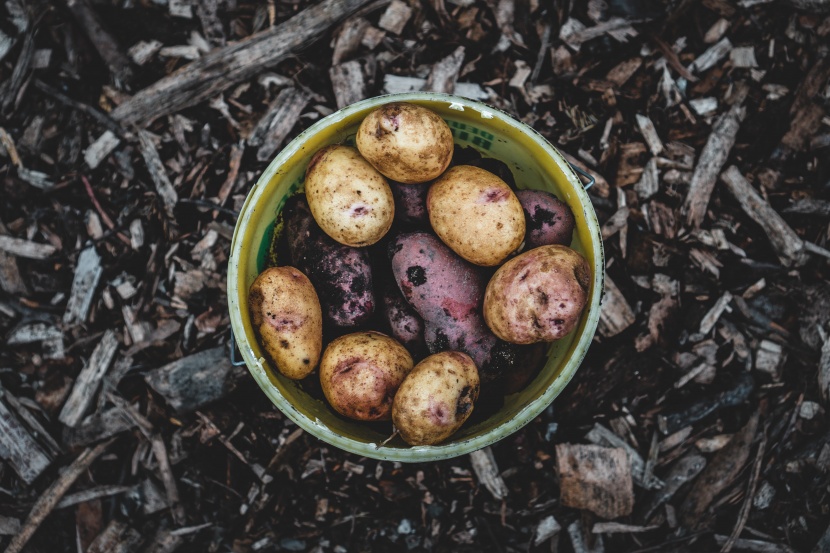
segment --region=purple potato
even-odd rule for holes
[[[489,330],[484,321],[481,309],[486,283],[483,272],[460,258],[436,237],[424,232],[401,234],[389,244],[393,275],[404,297],[424,320],[425,328],[425,340],[430,353],[452,350],[467,353],[474,361],[477,367],[483,367],[489,360],[491,351],[498,340]]]
[[[324,319],[334,325],[343,328],[355,327],[367,321],[372,315],[375,304],[371,268],[368,250],[342,245],[331,238],[315,223],[304,194],[292,196],[283,208],[284,228],[292,264],[303,272],[311,280],[322,304]]]
[[[427,200],[427,194],[431,183],[407,184],[403,184],[392,181],[389,183],[394,198],[396,219],[404,223],[424,225],[428,224]]]
[[[426,347],[424,337],[424,322],[411,305],[405,300],[397,286],[391,281],[385,284],[382,291],[382,299],[384,310],[384,315],[389,326],[393,337],[403,344],[414,358],[423,357]]]
[[[516,194],[522,206],[526,220],[525,251],[541,246],[555,244],[569,246],[571,242],[575,223],[574,215],[569,206],[551,193],[539,190],[520,190]]]

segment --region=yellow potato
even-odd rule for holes
[[[404,380],[395,396],[392,411],[392,417],[394,424],[404,441],[411,445],[435,445],[447,439],[458,430],[472,413],[475,401],[478,399],[480,384],[478,369],[470,357],[464,353],[453,351],[446,351],[429,356],[416,365]]]
[[[385,105],[371,112],[361,123],[356,138],[357,147],[362,155],[381,173],[392,180],[407,184],[422,183],[438,177],[449,165],[454,149],[452,134],[447,123],[431,110],[414,104],[395,102]]]
[[[474,264],[486,266],[497,266],[510,254],[517,250],[524,240],[526,225],[524,213],[517,197],[507,184],[496,175],[478,167],[462,165],[452,168],[432,184],[428,193],[427,204],[430,222],[437,235],[458,255]]]
[[[307,168],[304,185],[308,203],[314,219],[324,232],[339,243],[354,247],[368,246],[380,240],[390,228],[394,217],[394,199],[390,188],[383,176],[352,147],[334,145],[324,148],[315,154]]]
[[[587,301],[591,277],[590,267],[582,255],[566,246],[558,245],[546,245],[525,252],[507,262],[498,269],[489,282],[485,292],[483,309],[485,321],[495,335],[508,342],[522,344],[553,341],[564,337],[576,327]]]
[[[302,379],[314,369],[319,361],[322,348],[322,314],[319,299],[309,279],[296,268],[285,266],[267,269],[256,278],[249,291],[249,307],[253,326],[263,348],[281,374],[291,379]]]
[[[320,379],[324,394],[333,408],[342,415],[357,420],[374,421],[390,419],[393,399],[401,383],[413,367],[413,361],[408,351],[394,339],[376,331],[368,331],[341,336],[330,343],[323,354],[320,366]]]

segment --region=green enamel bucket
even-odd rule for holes
[[[261,389],[286,416],[308,433],[333,446],[369,458],[407,462],[428,462],[459,456],[485,447],[514,433],[536,417],[558,396],[577,371],[592,341],[599,319],[604,273],[604,254],[599,225],[592,205],[581,181],[561,154],[536,131],[499,110],[476,101],[445,94],[415,92],[371,98],[348,106],[324,118],[300,134],[275,157],[248,194],[234,231],[228,268],[227,295],[232,331],[245,364]],[[323,146],[352,141],[363,118],[375,108],[392,101],[402,101],[422,105],[439,114],[450,125],[456,145],[476,147],[484,156],[495,158],[508,164],[520,189],[543,189],[555,194],[573,209],[576,223],[572,247],[584,255],[594,271],[587,306],[576,329],[566,337],[550,344],[545,366],[523,390],[506,397],[502,408],[486,420],[464,426],[448,440],[436,446],[409,446],[398,437],[384,443],[389,436],[378,431],[376,426],[345,419],[330,408],[324,400],[309,395],[298,382],[285,378],[266,360],[256,339],[248,309],[248,290],[255,278],[267,265],[277,217],[287,198],[303,189],[303,176],[313,154]]]

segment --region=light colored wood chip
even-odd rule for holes
[[[143,540],[142,535],[136,530],[117,520],[113,519],[88,547],[85,553],[134,553]]]
[[[459,45],[453,53],[438,62],[433,66],[424,88],[427,91],[451,94],[455,91],[456,82],[464,60],[465,54],[465,48]]]
[[[141,41],[132,46],[127,52],[128,55],[137,65],[142,66],[154,56],[161,49],[163,45],[160,41],[154,40],[148,41]]]
[[[258,147],[257,156],[258,161],[268,161],[274,153],[283,143],[296,124],[302,111],[310,100],[310,95],[294,87],[289,87],[280,91],[265,113],[254,128],[247,140],[248,144],[254,147]]]
[[[781,345],[775,342],[768,340],[762,340],[759,344],[755,356],[755,369],[768,374],[777,380],[780,375],[780,369],[784,362],[786,357],[785,353]]]
[[[548,515],[539,522],[534,531],[533,538],[533,545],[538,546],[549,540],[555,540],[561,531],[561,526],[552,515]]]
[[[782,263],[788,266],[801,266],[808,260],[803,241],[782,218],[763,198],[751,185],[737,167],[733,165],[721,174],[721,179],[740,204],[746,214],[762,227]]]
[[[728,54],[732,49],[732,45],[728,38],[724,38],[709,48],[692,62],[688,69],[693,72],[702,73],[713,67]]]
[[[384,92],[391,94],[424,90],[427,80],[415,77],[408,77],[386,74],[384,77]],[[489,98],[489,94],[476,83],[456,82],[454,94],[463,97],[478,100],[485,100]]]
[[[618,334],[634,323],[635,319],[634,313],[630,305],[626,300],[622,293],[612,280],[606,274],[605,284],[599,323],[599,331],[602,336],[610,337]]]
[[[652,153],[652,155],[657,156],[663,151],[664,147],[653,123],[646,115],[636,114],[636,118],[638,126]]]
[[[329,73],[336,101],[338,108],[342,108],[366,98],[368,93],[362,67],[359,61],[353,60],[330,68]]]
[[[563,505],[570,507],[589,510],[602,518],[613,519],[630,514],[633,508],[634,500],[631,462],[628,454],[624,448],[610,448],[592,445],[570,444],[557,444],[556,449],[557,465],[560,478],[561,500]]]
[[[404,2],[400,0],[393,0],[381,16],[378,23],[379,27],[396,35],[400,35],[403,31],[412,14],[412,9]]]
[[[71,392],[59,415],[59,420],[67,426],[74,427],[80,423],[90,405],[91,405],[100,385],[116,354],[119,344],[116,334],[113,330],[107,330],[91,355],[89,360],[76,379]]]
[[[723,312],[728,310],[728,306],[732,299],[732,295],[730,292],[726,291],[715,303],[709,311],[704,316],[701,321],[699,329],[700,334],[706,335],[712,330]]]
[[[592,528],[592,533],[597,534],[628,533],[639,533],[651,531],[659,528],[659,525],[649,526],[645,526],[626,524],[614,522],[597,522]]]
[[[353,17],[345,21],[340,27],[336,33],[334,41],[332,59],[332,67],[338,65],[349,58],[353,54],[357,51],[367,30],[371,25],[368,20],[362,17]]]
[[[112,132],[107,130],[86,149],[84,153],[84,158],[88,166],[92,169],[97,168],[100,164],[120,143],[120,139]]]
[[[137,135],[139,139],[139,147],[146,166],[157,191],[161,199],[168,217],[172,219],[174,215],[173,211],[178,201],[177,193],[169,179],[163,164],[154,143],[151,135],[145,131],[139,131]]]
[[[4,516],[0,515],[0,535],[14,535],[20,532],[21,526],[21,521],[18,519]]]
[[[723,18],[720,18],[708,29],[704,36],[704,42],[707,44],[714,44],[720,40],[729,28],[729,21]]]
[[[754,47],[750,46],[745,47],[735,47],[730,53],[730,60],[734,68],[754,68],[759,66],[756,60]]]
[[[50,244],[43,244],[2,234],[0,234],[0,250],[15,256],[31,259],[46,259],[56,252],[57,248]]]
[[[103,271],[101,264],[101,259],[94,246],[89,245],[79,255],[74,274],[70,295],[63,318],[63,324],[68,325],[85,322],[87,318],[97,286]]]
[[[25,483],[30,484],[51,464],[51,459],[30,433],[20,420],[6,405],[4,401],[0,400],[0,455],[12,468]]]
[[[489,446],[482,449],[470,453],[470,461],[479,481],[491,494],[498,501],[504,500],[508,495],[508,489],[504,481],[500,475],[494,456]]]
[[[745,113],[740,101],[718,119],[701,153],[694,171],[689,189],[683,205],[688,226],[699,228],[705,216],[707,207],[718,176],[727,159],[736,139],[737,133]]]

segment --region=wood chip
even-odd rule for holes
[[[533,536],[533,545],[538,546],[547,541],[552,539],[552,548],[561,530],[561,526],[552,515],[548,515],[547,517],[543,518],[535,528]]]
[[[310,100],[310,96],[304,92],[293,87],[289,87],[280,92],[255,127],[247,141],[251,146],[258,147],[257,156],[258,161],[265,161],[270,160],[274,153],[283,143],[296,124],[302,111]]]
[[[265,68],[274,66],[288,55],[322,35],[332,24],[361,7],[368,0],[324,0],[282,23],[262,32],[215,50],[140,91],[113,111],[110,116],[124,125],[137,124],[147,125],[160,116],[167,115],[215,96],[232,85],[256,76]]]
[[[458,46],[453,53],[439,61],[433,66],[424,88],[425,91],[444,93],[451,94],[455,91],[456,82],[464,60],[465,50],[464,46]]]
[[[158,393],[164,397],[173,409],[180,413],[192,411],[205,404],[225,396],[235,385],[235,380],[246,372],[243,368],[231,366],[226,347],[218,347],[188,356],[145,374],[145,381]]]
[[[150,176],[161,199],[168,217],[174,219],[174,209],[178,201],[178,196],[176,191],[169,179],[164,166],[153,142],[151,135],[145,131],[139,131],[137,134],[139,141],[139,148]]]
[[[601,535],[593,535],[587,536],[584,534],[580,520],[576,520],[567,527],[568,533],[574,553],[605,553],[604,542]],[[591,541],[587,538],[593,538]]]
[[[362,17],[354,17],[346,20],[335,33],[335,38],[333,42],[333,49],[331,66],[336,66],[346,60],[359,49],[365,33],[371,25],[368,20]]]
[[[45,358],[52,359],[60,359],[64,357],[65,353],[63,339],[63,332],[56,326],[48,323],[40,322],[31,322],[17,326],[11,331],[7,337],[7,345],[18,345],[42,342],[42,353]]]
[[[603,240],[607,240],[621,230],[627,226],[627,222],[630,212],[629,207],[623,206],[616,211],[603,225],[601,229],[601,235]]]
[[[57,504],[56,509],[62,509],[95,499],[117,495],[133,490],[134,486],[114,485],[99,486],[71,494],[66,496]]]
[[[174,17],[179,17],[189,19],[193,19],[193,13],[191,3],[187,0],[168,0],[168,7],[170,15]]]
[[[726,291],[715,303],[711,309],[706,314],[701,321],[699,329],[699,333],[705,335],[711,331],[724,311],[728,310],[728,306],[732,299],[732,295],[730,292]]]
[[[20,532],[21,527],[21,523],[19,519],[4,516],[0,515],[0,536],[5,535],[9,536],[14,535]]]
[[[697,477],[705,467],[707,463],[706,458],[695,451],[686,454],[673,464],[671,468],[664,478],[665,486],[652,494],[646,502],[639,520],[648,521],[657,510],[661,506],[673,498],[680,488]]]
[[[80,423],[87,410],[92,403],[100,385],[116,354],[119,344],[114,330],[107,330],[99,343],[94,350],[89,360],[76,379],[72,391],[59,416],[59,420],[67,426],[74,427]]]
[[[97,286],[103,271],[101,264],[101,259],[93,245],[89,245],[79,254],[74,275],[70,295],[63,318],[63,324],[68,325],[84,323],[87,318]]]
[[[140,66],[151,60],[154,55],[161,49],[163,45],[160,41],[154,40],[148,41],[141,41],[132,46],[127,52],[133,62]]]
[[[592,445],[568,444],[557,444],[556,451],[558,472],[560,477],[561,499],[564,506],[589,510],[603,518],[612,519],[630,514],[633,508],[634,501],[630,459],[627,453],[623,448],[609,448]]]
[[[645,200],[649,199],[659,191],[659,178],[656,159],[652,158],[647,162],[639,181],[634,185],[634,189],[640,199]]]
[[[329,74],[338,108],[342,108],[366,98],[368,94],[362,67],[359,61],[354,60],[330,68]]]
[[[728,486],[740,472],[749,457],[750,447],[757,432],[759,420],[759,413],[755,412],[746,424],[733,438],[728,445],[719,451],[695,481],[692,488],[682,504],[680,510],[683,524],[690,528],[696,527],[704,513],[716,496]]]
[[[634,483],[641,487],[648,489],[656,489],[663,486],[663,482],[652,475],[649,479],[645,474],[645,462],[641,455],[627,442],[617,434],[598,423],[595,423],[591,430],[585,435],[585,439],[596,445],[608,447],[623,448],[629,457],[631,468],[631,472]]]
[[[663,151],[664,147],[653,123],[648,117],[640,114],[636,114],[636,118],[638,126],[652,153],[652,155],[657,156]]]
[[[728,38],[724,38],[709,48],[697,58],[693,62],[688,69],[695,72],[700,73],[704,72],[713,67],[732,50],[732,45]]]
[[[84,31],[118,83],[125,83],[131,81],[132,73],[129,60],[123,52],[114,37],[107,30],[96,12],[86,0],[66,0],[66,3],[76,20]]]
[[[32,259],[46,259],[56,252],[57,248],[54,245],[37,243],[29,240],[22,239],[0,234],[0,250],[15,256]]]
[[[4,401],[0,400],[0,455],[12,468],[25,483],[30,484],[50,465],[51,459],[15,414],[8,409]]]
[[[816,100],[822,93],[830,76],[830,56],[820,56],[807,74],[798,88],[795,99],[790,110],[790,127],[782,138],[778,149],[772,156],[781,159],[787,159],[794,153],[803,151],[808,141],[820,129],[825,113],[821,103]]]
[[[490,447],[485,447],[483,449],[470,453],[470,460],[479,482],[487,489],[496,500],[500,501],[505,499],[508,495],[508,489],[498,470],[494,456]]]
[[[755,369],[767,373],[777,381],[780,376],[780,369],[785,360],[786,356],[781,345],[775,342],[768,340],[762,340],[759,344],[758,348],[755,354]]]
[[[736,539],[732,542],[735,550],[754,553],[797,553],[795,550],[783,544],[772,543],[760,540],[744,539]],[[718,546],[723,546],[730,540],[729,536],[715,534],[714,538]],[[824,553],[828,550],[825,548],[816,548],[811,553]],[[828,545],[830,545],[830,539],[828,539]]]
[[[809,258],[804,249],[804,243],[782,218],[761,196],[750,184],[737,167],[733,165],[721,174],[721,178],[748,216],[760,225],[767,236],[782,263],[787,266],[802,266]]]
[[[699,228],[705,216],[710,197],[719,174],[728,157],[736,139],[737,133],[744,115],[744,110],[740,101],[718,119],[701,153],[694,171],[689,189],[683,205],[683,210],[686,215],[687,225]]]
[[[414,77],[408,77],[386,74],[384,77],[384,92],[391,94],[424,90],[426,84],[426,79]],[[487,100],[490,96],[482,87],[474,83],[456,82],[455,87],[454,94],[459,96],[476,100]]]
[[[704,36],[704,42],[707,44],[714,44],[720,40],[729,28],[729,21],[723,18],[720,18],[708,29]]]
[[[730,53],[730,60],[734,68],[751,68],[758,67],[758,64],[756,60],[754,47],[750,46],[745,47],[735,47]]]
[[[600,312],[599,331],[602,336],[607,337],[615,336],[633,324],[635,320],[634,312],[620,290],[610,278],[606,274],[603,298],[601,303],[602,307]]]
[[[651,531],[660,527],[658,525],[652,526],[643,526],[613,522],[600,522],[593,525],[592,530],[592,534],[634,533],[639,533]]]
[[[111,441],[99,443],[95,448],[85,450],[78,456],[40,496],[33,506],[20,532],[12,538],[4,553],[20,553],[40,525],[60,501],[79,476],[87,471],[92,464],[110,445]]]
[[[406,3],[401,0],[393,0],[381,16],[378,23],[379,27],[396,35],[400,35],[403,31],[412,14],[412,9]]]
[[[86,149],[84,153],[84,158],[87,164],[91,169],[95,169],[120,143],[120,139],[111,131],[107,130]]]
[[[88,547],[85,553],[134,553],[143,540],[143,536],[136,530],[117,520],[113,519]]]

